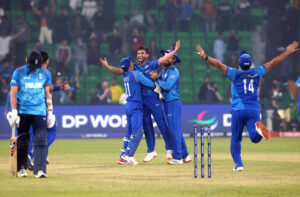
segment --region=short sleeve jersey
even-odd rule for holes
[[[249,71],[244,71],[240,69],[236,69],[228,67],[225,75],[231,80],[232,103],[232,107],[234,111],[242,110],[247,109],[260,109],[260,106],[258,100],[258,88],[261,77],[266,74],[266,68],[263,64],[263,66],[259,66],[248,70]]]
[[[125,73],[123,77],[124,81],[124,84],[127,95],[127,102],[138,102],[142,103],[142,89],[141,85],[143,85],[143,87],[150,87],[153,89],[155,86],[154,82],[143,75],[143,73],[138,70],[134,70],[136,71],[129,71]]]
[[[145,64],[141,65],[138,62],[134,64],[135,68],[135,70],[139,70],[140,71],[149,79],[153,81],[150,77],[149,71],[156,71],[158,67],[158,60],[156,59],[157,60],[147,61]],[[142,86],[142,95],[147,96],[155,94],[154,90],[153,88],[145,87],[147,86]]]
[[[27,65],[24,65],[14,71],[11,81],[10,86],[19,86],[17,97],[18,110],[19,114],[24,114],[37,115],[46,116],[45,88],[44,87],[51,84],[51,74],[46,68],[42,68],[38,69],[34,72],[28,72],[30,71]]]

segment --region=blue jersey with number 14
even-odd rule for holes
[[[240,69],[236,69],[228,67],[227,68],[226,75],[231,81],[232,103],[232,107],[234,111],[242,110],[247,109],[260,109],[260,106],[258,100],[258,88],[261,77],[265,74],[266,74],[266,68],[263,64],[263,66],[256,67],[248,70],[249,71],[244,71]]]
[[[143,73],[138,70],[134,70],[136,71],[129,71],[125,73],[123,77],[124,81],[124,84],[127,95],[127,102],[138,102],[142,103],[142,91],[141,84],[144,86],[154,89],[155,87],[155,86],[154,82],[143,75]]]

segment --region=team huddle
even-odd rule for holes
[[[134,155],[138,147],[144,133],[147,146],[147,155],[142,162],[148,162],[159,155],[155,152],[155,137],[152,119],[153,117],[163,137],[169,165],[180,165],[191,161],[183,135],[181,127],[181,106],[179,90],[180,78],[179,72],[174,64],[182,62],[177,54],[180,48],[180,41],[176,41],[175,50],[160,50],[163,56],[156,60],[148,61],[149,49],[141,46],[137,52],[137,60],[135,64],[131,56],[123,58],[120,63],[120,68],[110,66],[105,58],[100,60],[104,67],[115,74],[123,75],[125,89],[127,94],[126,112],[128,132],[123,139],[123,146],[118,160],[118,164],[126,164],[137,165]],[[17,176],[26,177],[28,154],[28,149],[30,142],[30,135],[33,136],[33,171],[37,178],[46,177],[46,166],[49,144],[53,143],[55,136],[47,140],[47,135],[51,134],[50,129],[56,128],[56,121],[53,113],[52,98],[50,90],[60,90],[65,88],[51,86],[51,74],[46,68],[50,60],[44,52],[31,51],[27,64],[17,69],[12,76],[11,85],[11,104],[12,110],[7,117],[11,126],[18,128],[17,165]],[[271,137],[269,132],[260,121],[260,107],[258,102],[257,93],[260,80],[269,70],[281,62],[291,54],[299,50],[297,42],[292,42],[282,54],[261,66],[251,68],[252,60],[247,51],[241,51],[239,59],[239,70],[228,67],[218,60],[208,56],[199,44],[196,48],[196,53],[208,63],[217,68],[231,81],[232,100],[231,141],[231,154],[235,165],[233,171],[243,171],[244,167],[241,157],[242,128],[247,127],[251,141],[256,144],[263,138],[267,140]],[[158,74],[156,69],[164,64],[164,69]],[[29,134],[30,126],[34,131]]]

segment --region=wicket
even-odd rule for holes
[[[207,144],[208,152],[207,150],[208,160],[208,178],[211,178],[211,132],[210,125],[208,124],[197,124],[195,125],[194,126],[194,178],[197,178],[198,176],[198,170],[197,151],[197,140],[198,128],[200,128],[200,135],[201,149],[200,147],[201,155],[201,178],[204,178],[204,169],[205,165],[204,162],[204,139],[205,129],[207,132]]]

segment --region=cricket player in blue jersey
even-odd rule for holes
[[[12,77],[11,84],[11,105],[12,111],[8,117],[10,117],[9,121],[11,126],[14,126],[19,115],[20,120],[18,130],[18,143],[17,150],[18,152],[17,159],[18,177],[26,177],[27,175],[26,171],[27,167],[27,160],[29,141],[29,130],[31,125],[33,129],[34,161],[34,173],[38,179],[46,177],[46,171],[47,143],[47,119],[51,121],[52,116],[49,116],[53,108],[51,104],[47,102],[51,97],[49,87],[51,83],[51,74],[46,68],[42,68],[42,58],[40,53],[36,51],[32,51],[28,59],[28,64],[25,65],[15,70]]]
[[[134,154],[138,146],[143,135],[142,128],[143,120],[143,109],[142,92],[141,83],[144,87],[148,87],[154,90],[155,86],[153,81],[144,76],[142,72],[138,70],[134,70],[134,65],[132,61],[132,56],[128,56],[130,57],[124,58],[120,61],[120,65],[121,69],[125,72],[123,76],[124,84],[127,95],[127,102],[125,107],[126,111],[128,131],[124,138],[124,142],[123,146],[121,150],[122,152],[118,161],[119,164],[127,164],[136,165],[138,164],[134,158]]]
[[[47,137],[48,149],[49,151],[49,147],[52,145],[56,138],[56,132],[57,132],[56,128],[57,124],[56,119],[54,114],[52,114],[52,117],[47,125]],[[30,128],[30,143],[28,153],[28,170],[33,170],[33,145],[32,147],[33,139],[33,130],[31,126]],[[52,85],[52,83],[49,87],[50,92],[55,91],[66,91],[70,90],[70,86],[68,84],[60,85]],[[42,67],[46,69],[49,63],[49,56],[47,52],[45,51],[41,51],[40,53],[42,57]],[[48,155],[47,156],[47,164],[49,164]],[[49,102],[50,102],[52,103],[53,102],[49,100]]]
[[[235,166],[232,171],[244,171],[244,165],[241,159],[241,145],[243,128],[246,126],[249,133],[250,138],[253,143],[258,143],[263,138],[267,140],[271,137],[269,132],[260,121],[260,106],[258,102],[258,97],[257,92],[260,80],[269,70],[280,63],[290,55],[299,50],[298,46],[298,42],[293,42],[292,44],[288,45],[286,49],[283,53],[261,66],[251,68],[252,63],[251,56],[245,51],[241,51],[239,59],[239,69],[236,69],[228,67],[218,60],[215,59],[208,56],[199,44],[196,48],[196,53],[202,57],[206,61],[213,66],[217,68],[227,77],[231,80],[232,102],[232,107],[231,130],[232,134],[231,139],[231,153]]]
[[[157,153],[155,151],[155,137],[151,115],[153,115],[155,121],[157,125],[160,130],[166,145],[165,146],[167,153],[167,159],[172,159],[172,145],[170,141],[167,137],[169,132],[167,122],[163,110],[163,106],[159,98],[158,94],[155,93],[153,89],[147,87],[142,86],[143,110],[143,127],[147,145],[147,154],[143,161],[148,162],[157,157]],[[140,70],[147,78],[151,79],[149,73],[151,71],[156,71],[158,67],[164,63],[167,60],[173,57],[176,52],[180,49],[180,41],[177,41],[174,51],[165,55],[157,60],[149,61],[149,48],[140,47],[137,52],[137,60],[138,62],[134,64],[134,70]],[[113,67],[109,65],[106,61],[100,59],[101,62],[106,69],[115,74],[124,74],[124,71],[122,69]]]
[[[156,71],[150,71],[150,75],[153,80],[155,80],[162,90],[162,92],[164,99],[164,107],[167,118],[168,123],[170,132],[170,137],[172,144],[173,150],[172,157],[173,155],[173,160],[167,162],[167,164],[172,165],[180,165],[184,163],[187,163],[191,161],[186,145],[185,140],[183,136],[181,124],[181,105],[179,89],[180,82],[178,69],[175,67],[175,63],[180,63],[181,61],[175,52],[174,57],[173,57],[163,62],[165,69],[164,68],[158,77]],[[173,50],[161,50],[162,55],[166,55],[173,52]]]

